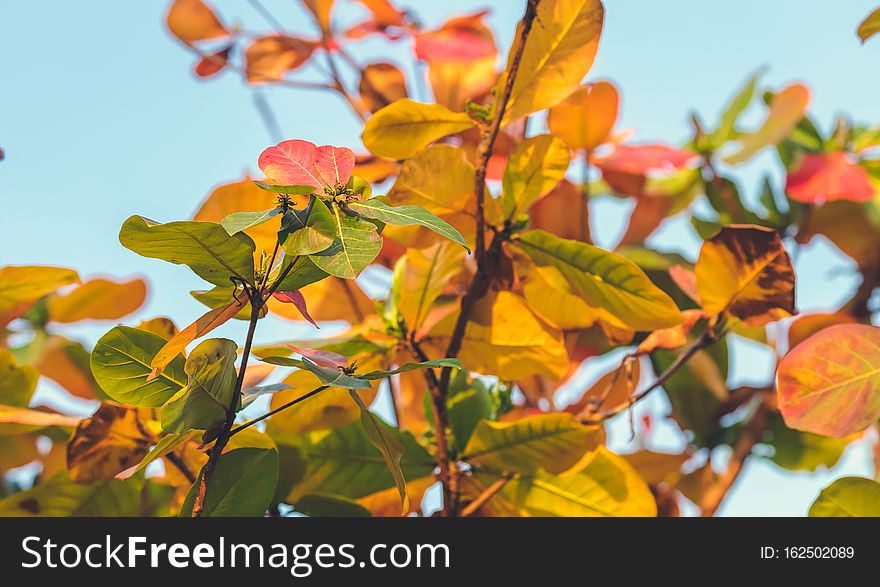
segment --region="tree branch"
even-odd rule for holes
[[[276,414],[312,397],[325,390],[328,389],[328,386],[321,386],[299,397],[260,416],[238,426],[231,430],[229,436],[231,437],[238,433],[271,416]]]
[[[513,474],[508,473],[494,482],[490,485],[461,511],[461,517],[469,517],[476,513],[489,501],[502,490],[505,485],[513,478]]]

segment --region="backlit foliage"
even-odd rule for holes
[[[871,296],[880,279],[880,130],[840,118],[826,135],[809,115],[810,89],[800,81],[770,89],[756,75],[738,89],[717,120],[692,119],[692,136],[683,145],[645,143],[617,124],[623,89],[588,75],[601,41],[605,10],[600,0],[531,0],[505,55],[481,12],[457,16],[431,30],[387,0],[361,0],[364,20],[341,28],[333,1],[304,1],[312,31],[245,31],[201,0],[173,0],[167,10],[166,27],[195,57],[195,76],[237,75],[247,83],[337,94],[322,117],[346,108],[363,122],[362,143],[318,146],[302,136],[284,140],[245,161],[263,173],[216,186],[190,220],[152,221],[148,203],[122,224],[118,241],[139,256],[187,266],[207,284],[192,294],[208,311],[183,329],[167,318],[131,319],[147,295],[144,281],[83,280],[73,269],[9,265],[0,269],[0,473],[7,473],[1,515],[119,515],[256,516],[294,512],[317,515],[578,516],[675,516],[685,500],[713,516],[748,458],[768,458],[784,469],[810,471],[835,464],[848,444],[861,438],[880,418],[880,331],[872,325]],[[828,240],[857,265],[863,282],[854,296],[831,313],[798,315],[793,255],[817,236]],[[606,447],[608,421],[631,418],[633,405],[651,394],[665,395],[686,449],[674,454],[643,450],[619,456]],[[748,388],[728,385],[730,336],[766,346],[779,357],[776,378]],[[877,482],[845,477],[821,492],[810,515],[876,515]],[[635,204],[619,243],[609,250],[593,244],[588,217],[596,199],[609,196]],[[326,321],[346,321],[348,330],[330,338],[260,342],[259,323],[272,315],[317,326]],[[392,62],[359,63],[355,49],[367,36],[411,47],[425,80],[412,79]],[[741,197],[736,166],[771,151],[788,178],[780,190],[768,179],[759,198]],[[685,214],[704,243],[688,257],[651,248],[651,237],[668,218]],[[32,404],[41,377],[96,405],[92,417],[80,419]],[[86,320],[117,322],[89,348],[64,336],[68,324]],[[579,376],[579,367],[611,352],[620,362],[591,386]],[[366,268],[389,279],[380,299],[371,299],[356,280]],[[210,338],[211,331],[232,319],[248,322],[246,339]],[[384,393],[394,410],[388,422],[369,408]],[[880,30],[876,11],[857,30],[863,42]],[[300,80],[296,72],[310,64],[327,74],[323,82]],[[19,466],[40,463],[32,487],[20,485]],[[650,436],[652,421],[628,422],[633,435]],[[410,98],[424,82],[434,98],[429,104]],[[764,111],[756,126],[740,120],[747,109]]]

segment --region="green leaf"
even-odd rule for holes
[[[508,219],[513,218],[517,213],[526,211],[535,201],[549,193],[564,177],[571,160],[570,151],[563,141],[549,134],[545,134],[529,138],[517,145],[509,158],[503,175],[501,205],[504,217]]]
[[[165,431],[173,433],[184,433],[192,429],[206,430],[224,419],[234,391],[237,375],[235,367],[237,356],[237,346],[234,341],[219,338],[202,341],[192,352],[185,362],[185,371],[188,377],[187,385],[179,391],[164,405],[161,415],[161,426]]]
[[[316,188],[313,186],[287,185],[282,185],[269,183],[262,181],[254,181],[254,184],[261,189],[275,193],[291,195],[309,195],[315,192]]]
[[[215,285],[229,285],[232,276],[250,283],[254,281],[253,255],[256,245],[246,234],[240,233],[230,236],[220,224],[210,222],[180,221],[163,224],[138,216],[132,216],[124,222],[119,234],[119,240],[125,247],[145,257],[160,259],[173,263],[188,265],[198,276]]]
[[[855,477],[842,477],[823,489],[811,506],[809,512],[809,517],[880,517],[880,483],[867,478]]]
[[[40,375],[39,371],[31,365],[17,365],[12,352],[8,349],[0,347],[0,404],[19,407],[27,407],[36,388]]]
[[[227,231],[229,235],[233,235],[264,223],[282,213],[280,206],[263,211],[247,212],[235,212],[228,215],[221,221],[221,225]]]
[[[363,425],[359,421],[339,428],[307,433],[296,446],[298,457],[293,463],[305,463],[305,469],[285,501],[295,504],[303,496],[315,493],[340,495],[356,499],[395,486],[394,481],[382,455],[378,453],[368,439]],[[436,466],[433,459],[409,432],[386,428],[404,446],[404,453],[400,461],[400,466],[406,478],[415,479],[430,474]]]
[[[771,438],[768,444],[773,447],[773,454],[769,458],[777,465],[785,469],[793,471],[815,471],[821,467],[829,468],[834,466],[839,460],[852,438],[834,438],[790,429],[785,424],[782,418],[776,415],[767,428]]]
[[[293,209],[284,215],[283,230],[289,233],[284,243],[286,253],[290,256],[315,254],[325,250],[332,245],[337,234],[334,217],[323,200],[312,195],[305,214],[297,214]]]
[[[494,422],[487,420],[480,421],[466,446],[462,458],[475,465],[501,471],[527,474],[542,469],[555,474],[561,473],[578,463],[586,453],[597,448],[603,439],[599,427],[588,427],[577,422],[573,415],[565,413],[534,415],[511,422]]]
[[[361,415],[361,422],[370,443],[380,452],[400,494],[402,505],[402,510],[405,514],[409,509],[409,500],[406,488],[406,480],[401,467],[401,459],[405,451],[404,445],[395,435],[390,432],[390,427],[368,409],[355,390],[351,390],[350,394],[360,409]]]
[[[321,494],[310,494],[298,499],[295,504],[296,510],[311,517],[341,517],[345,518],[360,517],[371,517],[371,512],[352,499],[344,496]]]
[[[223,454],[219,459],[207,489],[202,516],[207,517],[263,517],[273,498],[279,475],[279,459],[277,450],[264,448],[240,448]],[[202,472],[188,493],[179,515],[186,518],[191,515]]]
[[[421,225],[446,238],[461,245],[470,252],[463,238],[459,232],[445,221],[420,206],[414,205],[406,205],[393,207],[376,198],[362,202],[353,202],[348,205],[351,209],[366,217],[378,220],[387,224],[398,226]]]
[[[261,357],[260,360],[273,365],[290,367],[294,367],[302,369],[306,369],[304,362],[302,360],[289,357],[275,356],[269,356],[265,357]]]
[[[463,381],[458,377],[452,379],[447,400],[447,406],[448,418],[454,434],[454,441],[457,452],[463,452],[474,430],[480,421],[489,419],[493,413],[494,403],[492,395],[478,378],[468,383],[466,373],[460,372],[464,374]]]
[[[374,371],[364,374],[357,374],[356,377],[368,380],[374,380],[383,379],[399,373],[410,371],[417,369],[430,368],[451,367],[460,369],[462,366],[459,359],[445,358],[441,359],[431,360],[418,363],[406,363],[392,370],[386,371]]]
[[[209,308],[214,309],[225,307],[234,301],[236,295],[240,298],[247,295],[239,289],[231,285],[227,287],[223,286],[216,286],[210,290],[200,290],[190,291],[190,295],[198,301]],[[251,313],[250,303],[248,302],[242,308],[233,318],[240,320],[249,320]],[[263,315],[266,313],[264,309]]]
[[[191,440],[196,439],[199,435],[199,431],[192,430],[182,434],[168,434],[162,437],[148,454],[144,456],[132,474],[136,474],[145,469],[151,463],[156,460],[165,456]]]
[[[621,457],[612,453],[603,447],[599,447],[593,457],[562,475],[551,475],[540,470],[531,475],[515,477],[505,484],[499,495],[529,515],[536,516],[583,517],[656,516],[656,503],[650,489],[633,468]],[[498,474],[486,473],[476,473],[477,480],[487,486],[499,478]]]
[[[300,256],[292,258],[287,256],[277,269],[279,273],[292,263],[293,267],[287,274],[281,283],[274,290],[280,292],[298,290],[306,286],[319,281],[329,276],[329,274],[317,266],[311,257],[307,256]],[[273,272],[273,278],[277,278],[278,273]]]
[[[0,501],[0,517],[25,517],[29,516],[52,517],[129,517],[139,515],[140,497],[140,490],[144,482],[141,476],[125,480],[116,479],[88,484],[81,484],[70,480],[66,471],[62,471],[47,481],[29,490],[20,492]]]
[[[97,383],[107,396],[120,403],[133,406],[148,407],[160,407],[186,385],[185,360],[182,354],[174,358],[157,377],[147,380],[152,370],[150,365],[154,357],[165,345],[167,341],[158,335],[140,329],[123,326],[116,326],[99,339],[90,357],[90,367]]]
[[[709,145],[712,149],[716,149],[720,147],[730,139],[735,138],[736,132],[736,123],[743,111],[751,104],[758,80],[764,71],[759,71],[750,77],[746,83],[731,100],[726,107],[721,117],[718,127],[709,135],[708,140]]]
[[[337,237],[330,248],[320,253],[309,257],[317,267],[332,275],[347,279],[353,279],[377,257],[382,247],[382,241],[375,224],[348,215],[341,211],[337,205],[332,205],[332,211],[336,228]]]
[[[578,295],[582,297],[592,306],[603,311],[603,316],[621,326],[635,330],[649,331],[676,325],[682,321],[680,312],[671,298],[651,282],[641,269],[634,263],[621,255],[582,242],[560,238],[542,230],[531,230],[521,234],[517,242],[538,266],[549,266],[557,268]]]
[[[317,376],[320,381],[326,386],[351,389],[371,389],[370,382],[357,376],[349,376],[340,370],[327,367],[323,367],[316,364],[304,356],[302,362],[305,368]]]

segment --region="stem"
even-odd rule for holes
[[[508,473],[491,484],[478,496],[461,511],[461,517],[469,517],[476,513],[489,501],[502,490],[505,485],[513,478],[513,474]]]
[[[173,451],[165,455],[165,458],[176,467],[179,471],[187,480],[191,484],[195,482],[196,478],[185,462],[176,454]]]
[[[203,469],[193,507],[192,517],[200,517],[204,507],[208,485],[214,473],[218,460],[230,437],[230,433],[234,422],[243,384],[257,323],[263,303],[262,299],[258,293],[250,291],[251,314],[240,366],[234,390],[226,414],[224,426],[210,452],[209,458]]]
[[[265,419],[282,411],[316,395],[322,391],[328,389],[328,386],[321,386],[295,399],[264,414],[232,429],[229,434],[230,437],[247,428]]]
[[[761,403],[743,430],[735,445],[726,470],[721,476],[704,491],[700,504],[702,517],[713,517],[741,472],[745,462],[751,454],[754,446],[759,442],[768,425],[773,411],[768,402],[767,398],[762,398]]]
[[[590,179],[590,150],[584,150],[583,154],[581,192],[581,199],[578,211],[579,219],[580,237],[582,241],[589,243],[591,239],[589,223],[589,209],[590,187],[589,183]]]

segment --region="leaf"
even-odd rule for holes
[[[357,377],[368,380],[377,380],[386,378],[399,373],[420,369],[431,368],[440,368],[447,367],[459,369],[463,367],[458,359],[444,358],[445,359],[430,360],[417,363],[406,363],[394,369],[386,371],[374,371],[362,374],[357,374]]]
[[[307,358],[319,366],[332,369],[348,367],[349,363],[346,357],[340,354],[326,350],[302,348],[288,344],[287,347],[305,358]]]
[[[132,216],[123,223],[118,239],[125,247],[145,257],[160,259],[176,264],[186,264],[198,275],[214,285],[227,286],[230,282],[230,277],[236,277],[251,284],[254,279],[253,254],[255,246],[251,238],[241,232],[231,237],[220,224],[210,222],[180,221],[163,224],[138,216]]]
[[[339,205],[332,205],[332,211],[336,225],[337,236],[330,248],[318,254],[309,257],[317,267],[331,275],[347,279],[354,279],[378,256],[382,246],[382,241],[375,224],[349,216],[339,209]]]
[[[360,378],[356,376],[350,376],[346,374],[338,368],[324,367],[318,365],[304,356],[303,361],[305,368],[317,376],[320,381],[325,385],[329,387],[337,387],[351,389],[372,389],[369,381]]]
[[[577,294],[584,298],[591,306],[600,310],[602,316],[617,325],[637,330],[651,330],[673,326],[681,322],[681,314],[672,299],[653,284],[636,264],[622,256],[581,242],[563,239],[541,230],[523,232],[517,242],[538,266],[552,266],[559,270]]]
[[[190,291],[190,295],[202,304],[211,309],[226,308],[238,297],[244,301],[244,305],[237,305],[239,309],[233,318],[239,320],[249,320],[251,315],[251,307],[249,301],[245,301],[246,294],[242,293],[238,287],[231,285],[227,287],[216,286],[209,290],[198,290]],[[265,306],[261,311],[261,317],[267,313]],[[170,339],[177,335],[180,331],[177,331],[167,338]]]
[[[155,445],[141,460],[136,467],[125,470],[116,477],[119,478],[126,478],[142,471],[151,463],[157,459],[162,458],[176,450],[191,441],[196,441],[200,436],[200,431],[196,430],[192,430],[182,434],[167,434],[160,439]]]
[[[327,187],[335,189],[337,185],[345,185],[350,177],[355,161],[354,153],[349,149],[327,145],[319,147],[305,140],[287,140],[264,150],[258,160],[259,167],[270,179],[284,184],[313,186],[320,189]]]
[[[17,365],[13,353],[8,349],[0,347],[0,404],[19,407],[27,407],[33,394],[36,389],[40,374],[36,368],[30,365]]]
[[[537,14],[523,49],[519,69],[503,119],[507,122],[556,105],[568,96],[577,88],[592,66],[598,47],[604,19],[604,9],[600,0],[557,0],[537,4]],[[515,42],[509,53],[507,72],[518,48]],[[506,84],[506,74],[503,74],[496,88],[496,96]]]
[[[773,449],[773,453],[769,458],[778,466],[791,471],[815,471],[821,468],[831,468],[838,462],[847,446],[854,438],[850,436],[842,438],[831,438],[807,432],[793,430],[787,427],[781,417],[776,415],[771,422],[768,428],[771,439],[767,442]]]
[[[452,379],[446,401],[449,422],[454,434],[455,451],[462,454],[468,442],[480,421],[490,419],[495,410],[493,396],[479,379],[468,380],[465,372],[459,370],[459,375]]]
[[[474,126],[474,122],[466,113],[454,112],[438,104],[426,104],[415,102],[407,98],[403,98],[377,111],[366,123],[361,137],[366,148],[375,155],[389,159],[408,159],[436,140],[448,135],[460,132]]]
[[[624,360],[618,367],[603,375],[582,395],[580,399],[565,408],[565,411],[576,416],[580,415],[584,410],[594,406],[597,411],[611,410],[629,404],[640,380],[640,365],[638,360]]]
[[[828,327],[839,324],[851,324],[859,322],[850,314],[843,312],[837,312],[833,313],[821,313],[801,314],[792,321],[788,329],[788,350],[793,349],[811,336]]]
[[[136,478],[128,480],[111,480],[88,484],[80,484],[69,479],[65,471],[57,474],[47,481],[31,489],[17,493],[0,501],[0,517],[38,516],[43,517],[131,517],[139,515],[140,491],[143,483],[142,479]]]
[[[3,436],[15,435],[33,431],[52,426],[69,427],[75,427],[81,419],[52,412],[5,405],[0,404],[0,424],[4,424],[0,429]]]
[[[225,306],[213,309],[204,314],[191,324],[170,338],[154,357],[150,365],[152,369],[151,377],[154,377],[165,369],[169,362],[184,352],[186,347],[195,340],[205,335],[237,316],[248,302],[244,294],[239,294],[239,298]]]
[[[253,84],[277,82],[283,80],[288,72],[296,70],[305,64],[311,57],[315,48],[315,43],[304,39],[284,34],[272,34],[253,39],[244,50],[244,65],[247,81]]]
[[[307,465],[302,477],[285,500],[294,503],[302,496],[320,492],[357,499],[397,485],[383,457],[366,437],[366,429],[360,422],[355,423],[329,431],[314,432],[301,439],[297,447],[301,459]],[[405,478],[417,479],[431,474],[435,467],[432,457],[417,443],[412,434],[383,426],[383,430],[392,435],[403,445],[404,451],[400,459],[400,468]],[[349,405],[352,405],[351,398],[347,398]]]
[[[127,405],[145,407],[160,407],[184,386],[187,381],[184,365],[186,359],[180,354],[174,356],[158,377],[150,378],[151,369],[150,365],[156,355],[166,344],[166,340],[155,334],[139,329],[123,326],[116,326],[98,340],[90,358],[91,371],[100,387],[111,399]]]
[[[808,87],[802,84],[796,83],[785,87],[773,96],[766,119],[761,127],[753,133],[742,135],[739,147],[737,151],[724,158],[725,163],[733,165],[745,162],[764,147],[775,144],[783,140],[795,127],[805,115],[810,101],[810,91]]]
[[[277,291],[285,291],[300,290],[307,286],[320,281],[328,277],[328,273],[317,267],[311,257],[307,256],[299,256],[291,261],[291,257],[286,257],[281,265],[277,266],[277,271],[273,271],[272,278],[276,277],[276,273],[283,271],[288,265],[292,263],[293,267],[282,281],[275,285],[273,279],[269,280]],[[308,295],[309,290],[305,290],[304,295]]]
[[[867,202],[873,198],[875,193],[870,177],[863,167],[859,166],[849,154],[841,152],[826,154],[817,154],[809,153],[805,155],[796,169],[786,177],[786,193],[794,200],[805,203],[819,203],[837,200],[848,200],[854,202]]]
[[[279,459],[277,450],[265,448],[239,448],[223,454],[218,461],[205,496],[204,507],[201,514],[205,517],[263,517],[274,495],[279,475]],[[203,472],[200,472],[199,477],[192,486],[186,497],[179,516],[190,517]]]
[[[47,307],[50,321],[68,323],[84,320],[117,320],[134,312],[143,305],[147,292],[146,283],[141,279],[134,279],[123,283],[97,278],[85,282],[68,293],[51,295],[47,300]]]
[[[524,212],[536,201],[551,192],[564,177],[571,159],[570,152],[563,141],[548,134],[528,138],[518,144],[509,157],[503,176],[501,204],[504,217],[511,220],[518,212]]]
[[[310,12],[314,15],[316,20],[322,31],[329,33],[331,30],[331,15],[334,4],[334,0],[303,0],[303,3]]]
[[[369,410],[355,390],[351,390],[350,394],[360,409],[361,413],[361,423],[369,441],[381,454],[396,485],[400,494],[403,514],[409,510],[409,498],[406,488],[406,482],[401,465],[401,459],[405,451],[403,443],[389,431],[389,427],[377,416]]]
[[[462,458],[475,465],[488,467],[494,470],[527,474],[543,469],[554,474],[562,473],[579,462],[586,453],[597,448],[603,438],[599,428],[580,425],[571,414],[557,413],[532,416],[509,422],[493,422],[485,419],[479,423],[470,438]]]
[[[828,327],[810,337],[788,353],[779,364],[777,375],[777,396],[779,408],[787,426],[794,429],[838,438],[843,437],[868,427],[880,418],[880,328],[859,324],[843,324]]]
[[[717,234],[703,244],[695,269],[697,277],[697,289],[705,312],[709,315],[729,314],[743,321],[749,326],[758,326],[796,314],[795,303],[795,274],[789,257],[777,232],[762,227],[745,225],[731,225],[722,228]]]
[[[333,517],[350,518],[371,517],[370,511],[352,499],[342,496],[319,494],[311,494],[299,498],[295,505],[297,511],[311,517]]]
[[[400,226],[421,225],[446,238],[461,245],[470,253],[470,250],[459,232],[445,221],[420,206],[410,205],[393,207],[386,204],[381,199],[372,199],[362,202],[353,202],[348,205],[351,209],[366,217],[378,220],[387,224]]]
[[[729,140],[736,136],[737,129],[736,124],[740,116],[748,107],[752,101],[758,80],[762,72],[758,72],[752,76],[730,101],[726,107],[721,117],[718,127],[712,132],[708,138],[709,145],[716,150]]]
[[[361,99],[370,112],[375,112],[397,100],[407,98],[406,79],[402,71],[396,66],[390,63],[380,62],[366,65],[362,71],[358,88]]]
[[[67,445],[67,465],[70,478],[78,483],[85,483],[113,479],[121,472],[142,460],[147,454],[150,446],[155,442],[153,434],[148,427],[149,410],[102,403],[91,417],[81,421]]]
[[[880,517],[880,483],[867,478],[849,476],[838,479],[822,490],[811,506],[809,512],[809,517]]]
[[[552,475],[538,471],[533,475],[516,477],[507,483],[499,494],[526,513],[533,516],[583,517],[656,516],[656,502],[648,487],[631,466],[621,457],[612,453],[603,447],[599,448],[574,468],[561,475]],[[477,478],[487,486],[498,476],[490,473],[478,474]]]
[[[77,272],[71,269],[57,267],[39,266],[6,266],[0,268],[0,327],[23,314],[33,302],[63,286],[80,282]]]
[[[462,270],[463,250],[447,241],[441,241],[426,249],[407,249],[401,284],[398,310],[410,330],[414,332],[418,330],[435,302],[451,279]]]
[[[880,32],[880,7],[878,7],[861,22],[858,28],[857,33],[862,43],[864,43],[870,38],[879,32]]]
[[[610,82],[603,81],[580,86],[564,100],[549,110],[548,126],[553,135],[563,140],[572,149],[583,149],[591,151],[607,141],[617,119],[619,103],[619,93],[615,85]]]
[[[298,290],[292,290],[294,291],[278,292],[273,293],[273,297],[283,303],[289,303],[294,305],[303,317],[305,319],[318,329],[318,326],[314,319],[309,315],[305,299],[302,293]]]
[[[196,42],[228,36],[229,32],[208,5],[200,0],[174,0],[170,6],[166,15],[166,23],[170,32],[185,44],[190,45]]]
[[[437,214],[448,214],[468,210],[474,197],[475,170],[462,149],[447,144],[439,144],[431,146],[404,162],[399,175],[388,195],[393,205],[419,205]]]
[[[234,212],[223,218],[221,224],[226,231],[231,235],[241,232],[259,225],[270,220],[283,212],[280,206],[263,211],[249,212]]]
[[[852,258],[861,267],[873,266],[880,257],[880,231],[874,223],[869,207],[849,201],[838,200],[812,208],[809,219],[802,225],[796,236],[797,243],[807,244],[817,235],[822,235],[832,242],[840,251]]]
[[[282,221],[282,230],[290,233],[283,242],[286,253],[291,256],[304,255],[309,255],[322,252],[332,245],[337,233],[334,217],[323,200],[312,195],[310,201],[306,218],[304,223],[301,214],[291,211],[287,212]]]
[[[470,320],[466,328],[459,356],[465,368],[472,371],[495,374],[504,380],[517,380],[539,374],[560,379],[569,369],[569,359],[561,331],[541,319],[532,312],[521,297],[509,291],[497,291],[489,294],[476,303]],[[425,342],[441,357],[445,352],[458,315],[457,311],[443,318],[431,331]]]
[[[226,339],[208,339],[197,346],[186,360],[185,371],[188,378],[187,384],[164,404],[161,415],[161,427],[167,432],[181,434],[193,429],[208,430],[215,424],[224,420],[234,392],[237,375],[234,364],[237,358],[237,346],[234,341]]]

